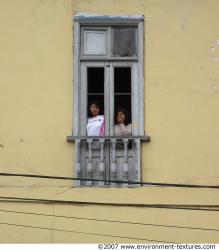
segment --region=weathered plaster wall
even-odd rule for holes
[[[0,2],[0,112],[1,116],[0,129],[0,172],[9,172],[66,176],[73,176],[73,145],[65,141],[66,136],[71,134],[72,122],[73,86],[72,17],[79,12],[89,12],[93,14],[120,15],[145,15],[145,130],[152,138],[151,142],[143,146],[143,181],[217,185],[219,176],[218,164],[219,158],[219,119],[217,107],[219,106],[219,50],[218,17],[219,3],[215,0],[206,1],[186,0],[85,0],[81,1],[69,0],[22,0],[18,2],[14,0]],[[218,205],[218,191],[211,189],[153,188],[149,187],[132,189],[71,188],[72,181],[27,179],[15,177],[0,177],[0,196],[5,196],[52,199],[120,203]],[[218,212],[157,209],[99,206],[54,205],[18,203],[1,203],[1,209],[40,213],[137,222],[193,227],[218,228]],[[35,215],[16,214],[0,211],[0,223],[23,224],[35,226],[123,236],[174,242],[218,242],[218,232],[189,229],[174,229],[106,223],[84,222],[77,220]],[[18,227],[1,224],[0,242],[124,242],[133,241],[126,238],[105,237],[33,228]]]
[[[180,182],[217,184],[219,174],[217,166],[219,159],[218,145],[219,137],[217,109],[219,102],[219,90],[218,59],[219,53],[217,25],[216,19],[218,14],[217,1],[152,1],[145,7],[146,29],[145,80],[146,129],[152,137],[152,143],[146,146],[144,153],[146,162],[144,176],[152,180],[168,181],[172,180]]]

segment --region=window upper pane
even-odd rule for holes
[[[128,57],[131,61],[132,57],[135,60],[138,55],[138,28],[134,26],[116,26],[112,25],[112,26],[97,27],[93,26],[89,27],[82,27],[81,32],[81,59],[102,58],[114,59],[116,60],[123,57],[123,58]]]
[[[84,49],[83,54],[86,55],[106,55],[107,51],[107,40],[106,36],[107,34],[105,30],[84,30]]]
[[[112,43],[112,56],[119,57],[130,57],[137,56],[137,37],[136,28],[126,28],[121,27],[117,28],[113,28],[112,31],[113,36]]]

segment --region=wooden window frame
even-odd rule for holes
[[[72,137],[68,137],[68,141],[75,140],[74,138],[79,138],[76,143],[75,159],[78,159],[77,145],[80,141],[82,137],[86,137],[86,129],[80,130],[80,124],[82,123],[87,124],[87,120],[83,114],[87,112],[87,106],[82,102],[81,93],[82,87],[80,83],[82,82],[86,82],[86,79],[80,79],[83,77],[87,77],[86,74],[82,76],[81,73],[82,68],[92,64],[92,67],[109,63],[114,66],[109,68],[105,67],[105,75],[113,75],[113,72],[110,72],[116,64],[118,66],[120,65],[125,67],[130,65],[132,72],[132,77],[131,81],[132,87],[132,120],[133,124],[132,129],[132,137],[139,138],[137,158],[138,180],[141,180],[142,176],[141,151],[140,141],[150,141],[150,137],[145,134],[144,128],[145,124],[144,111],[144,38],[144,17],[142,16],[135,17],[119,16],[97,16],[78,14],[73,19],[74,32],[73,33],[74,46],[73,51],[74,51],[73,60],[73,95],[74,99],[73,104],[73,126]],[[112,57],[110,49],[112,36],[111,35],[111,25],[115,26],[115,25],[127,27],[131,27],[135,26],[137,29],[137,57]],[[105,30],[107,31],[107,55],[84,55],[83,52],[84,49],[80,39],[83,39],[83,30],[87,28]],[[109,97],[114,93],[110,92],[109,95],[104,96],[104,101],[110,102],[111,110],[114,105],[114,99]],[[114,121],[113,112],[110,112],[110,116],[106,122],[110,124]],[[113,135],[112,129],[106,128],[107,135]],[[77,162],[75,162],[75,171],[77,177]],[[105,80],[105,86],[108,84]],[[110,86],[113,86],[110,81]]]
[[[74,29],[74,55],[73,62],[74,60],[73,69],[73,86],[74,90],[73,97],[74,95],[73,112],[73,125],[74,123],[73,134],[74,136],[78,136],[80,131],[79,130],[79,120],[81,109],[82,111],[81,103],[79,99],[80,87],[80,65],[82,61],[113,61],[118,62],[127,61],[137,61],[138,67],[134,69],[137,73],[138,79],[135,80],[139,83],[133,85],[133,92],[137,93],[138,97],[136,101],[138,104],[134,107],[138,107],[134,111],[135,116],[133,120],[136,121],[137,117],[138,124],[134,127],[133,135],[140,136],[145,136],[144,126],[145,122],[144,115],[144,16],[132,17],[122,16],[118,17],[112,16],[102,16],[78,14],[74,17],[73,21]],[[113,57],[99,56],[98,57],[92,56],[83,56],[81,51],[81,31],[82,27],[89,27],[97,29],[105,29],[106,26],[117,25],[122,26],[123,24],[126,28],[129,25],[133,27],[135,25],[137,28],[138,38],[137,45],[137,53],[138,57],[124,57],[126,58],[117,57],[111,58]],[[107,35],[107,39],[109,40],[111,36]]]

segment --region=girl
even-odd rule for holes
[[[115,136],[131,136],[132,133],[131,128],[132,126],[130,122],[129,124],[129,116],[128,112],[124,109],[122,108],[118,108],[116,113]]]
[[[105,134],[105,129],[104,116],[102,115],[100,115],[100,105],[98,101],[92,101],[89,106],[88,115],[87,131],[87,135],[90,136],[104,136]]]

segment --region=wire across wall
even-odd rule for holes
[[[107,183],[124,184],[147,186],[169,187],[188,188],[206,188],[219,189],[219,185],[206,185],[190,184],[186,184],[168,183],[148,182],[125,181],[119,180],[106,180]],[[93,181],[99,181],[103,182],[105,180],[96,179],[76,178],[72,177],[56,176],[40,175],[24,174],[10,173],[6,173],[0,172],[0,176],[22,177],[31,178],[50,179],[63,180],[82,181],[88,182]]]
[[[111,203],[97,202],[83,201],[65,200],[43,199],[38,199],[21,197],[5,196],[0,196],[0,202],[29,202],[38,203],[61,204],[85,205],[127,207],[144,208],[171,209],[173,209],[203,211],[219,212],[219,204],[211,205],[206,204],[200,205],[194,205],[189,204],[185,205],[167,204],[147,204],[125,203]],[[171,225],[148,223],[136,222],[117,220],[112,220],[71,216],[57,215],[37,213],[20,211],[8,210],[0,209],[0,212],[20,214],[61,218],[81,220],[90,221],[94,221],[108,223],[112,223],[133,225],[153,227],[175,228],[180,229],[198,230],[205,231],[219,232],[219,229],[214,228],[194,227],[175,225]],[[32,228],[44,230],[51,230],[68,233],[72,233],[89,235],[115,238],[124,239],[146,241],[150,242],[165,243],[180,243],[178,242],[167,241],[161,240],[136,237],[132,237],[119,235],[103,234],[82,231],[78,231],[56,228],[42,227],[31,225],[27,225],[21,224],[11,223],[0,221],[0,224],[3,225],[28,228]],[[56,176],[34,175],[23,174],[5,173],[0,173],[0,176],[4,176],[19,177],[51,179],[74,180],[80,180],[80,178],[76,178]],[[178,184],[166,183],[158,183],[142,182],[142,184],[147,185],[160,186],[164,187],[201,188],[211,188],[218,189],[219,186],[199,185]],[[136,184],[140,182],[134,182]]]

